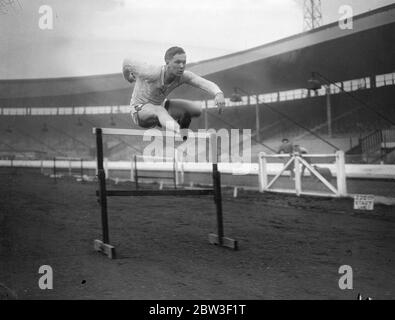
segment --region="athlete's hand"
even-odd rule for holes
[[[221,93],[217,93],[215,97],[215,103],[218,108],[218,113],[221,114],[225,105],[225,100],[224,95],[221,91]]]

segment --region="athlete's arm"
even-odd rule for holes
[[[139,77],[145,79],[150,79],[154,80],[160,76],[161,69],[157,66],[150,65],[146,63],[128,58],[123,60],[123,74],[126,80],[132,83]]]
[[[190,85],[201,89],[213,95],[215,100],[215,104],[217,105],[219,109],[219,113],[221,113],[222,109],[225,105],[225,100],[224,95],[220,88],[219,89],[218,85],[213,82],[203,78],[190,71],[185,71],[183,75],[184,81],[186,83]]]

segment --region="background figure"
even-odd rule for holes
[[[293,150],[293,144],[287,138],[283,138],[282,140],[282,144],[280,146],[277,152],[279,154],[290,154],[290,157],[292,156]],[[285,171],[290,171],[290,179],[294,179],[294,163],[293,161]],[[290,158],[284,158],[284,165],[288,162]]]
[[[279,148],[278,151],[279,154],[292,154],[293,152],[293,145],[287,138],[283,138],[285,139],[282,139],[282,143]]]
[[[311,164],[311,160],[310,158],[305,156],[307,153],[308,155],[308,151],[307,149],[303,147],[298,144],[296,144],[295,146],[294,144],[293,152],[298,153],[299,153],[302,158],[308,163]],[[301,173],[301,178],[303,178],[305,169],[306,169],[306,166],[302,164]]]

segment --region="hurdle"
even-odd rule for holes
[[[83,158],[69,157],[54,157],[53,160],[53,172],[54,180],[56,183],[57,173],[57,161],[64,161],[68,162],[68,176],[72,176],[72,161],[80,163],[79,164],[79,172],[81,177],[81,181],[84,182],[83,173],[83,163],[84,159]],[[41,173],[43,173],[43,163],[41,163]]]
[[[174,189],[177,189],[178,182],[178,169],[177,154],[176,152],[174,158],[168,157],[158,157],[139,155],[135,154],[132,159],[131,166],[132,170],[131,171],[131,178],[133,178],[137,191],[139,188],[139,179],[153,179],[165,180],[169,180],[173,181]],[[155,160],[159,159],[164,160],[171,160],[173,168],[172,169],[172,175],[170,176],[163,176],[145,175],[139,174],[138,166],[138,162],[137,160],[138,158]]]
[[[107,201],[107,197],[116,196],[201,196],[205,195],[213,197],[216,209],[217,223],[217,234],[210,233],[208,237],[209,243],[215,245],[222,247],[226,247],[234,250],[238,250],[238,244],[236,240],[224,236],[222,201],[220,173],[218,169],[218,161],[217,138],[216,133],[194,133],[192,137],[200,139],[209,139],[211,151],[213,188],[191,190],[187,189],[151,190],[107,190],[105,173],[103,163],[104,158],[103,153],[103,135],[151,136],[162,137],[164,136],[177,138],[182,140],[181,136],[177,134],[165,132],[158,130],[115,129],[113,128],[93,128],[93,132],[96,136],[97,162],[97,172],[99,188],[96,192],[101,209],[102,235],[102,240],[94,240],[94,250],[104,254],[111,259],[116,259],[115,247],[110,244],[108,218]]]

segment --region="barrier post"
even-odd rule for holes
[[[106,178],[107,179],[109,179],[109,169],[108,162],[108,158],[104,158],[104,170]]]
[[[102,128],[96,128],[96,137],[97,159],[97,166],[99,185],[99,200],[101,208],[101,213],[103,241],[95,240],[94,245],[95,250],[104,252],[106,254],[111,258],[115,258],[115,252],[114,247],[109,245],[109,232],[108,223],[107,200],[106,181],[106,177],[103,165],[103,151],[102,132]]]
[[[174,188],[177,189],[177,174],[176,163],[177,165],[176,158],[176,153],[174,153],[173,164],[173,174]]]
[[[346,173],[345,175],[345,156],[344,151],[337,151],[336,154],[337,177],[337,179],[338,196],[347,196]]]
[[[134,172],[133,161],[134,161],[132,156],[130,159],[130,181],[133,182],[134,180]]]
[[[54,180],[55,184],[57,182],[56,177],[56,157],[54,157],[53,160],[53,170]]]
[[[178,186],[180,181],[179,175],[179,171],[178,154],[177,149],[175,149],[174,152],[174,163],[175,179],[175,187],[177,187]]]
[[[260,192],[264,192],[268,182],[267,171],[267,162],[264,151],[259,154],[259,190]]]
[[[83,171],[83,158],[81,158],[80,161],[80,170],[81,182],[84,182]]]
[[[177,153],[178,158],[178,162],[180,175],[180,183],[183,185],[185,183],[184,174],[184,169],[183,154],[181,153]]]
[[[296,195],[299,196],[300,196],[302,190],[301,181],[301,170],[300,165],[299,154],[295,154],[293,155],[294,159],[295,177],[295,185]],[[292,176],[292,171],[291,173],[291,178]]]
[[[223,227],[223,218],[222,205],[221,188],[220,177],[218,169],[218,159],[217,154],[218,142],[218,138],[216,134],[210,134],[210,140],[212,156],[212,163],[214,196],[214,200],[216,205],[217,221],[218,234],[219,240],[219,244],[222,245],[223,243],[223,234],[224,236]]]
[[[211,133],[210,136],[211,157],[212,165],[213,190],[214,192],[214,200],[216,208],[217,220],[217,235],[213,234],[209,234],[209,242],[216,245],[228,247],[237,250],[237,241],[229,238],[224,237],[223,217],[222,204],[222,199],[221,184],[220,173],[218,169],[218,138],[216,133]]]
[[[137,155],[134,155],[134,177],[136,189],[137,191],[139,188],[138,181],[137,160]]]

